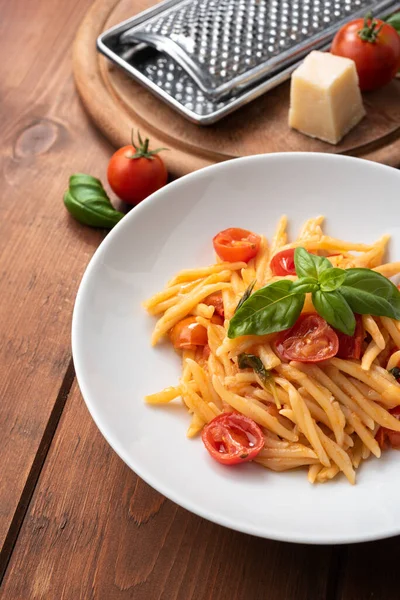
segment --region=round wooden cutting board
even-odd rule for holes
[[[381,90],[363,95],[367,117],[336,146],[310,138],[290,129],[287,124],[289,104],[289,82],[285,83],[240,109],[214,125],[203,127],[192,124],[174,111],[98,53],[96,49],[96,38],[103,31],[155,4],[155,0],[96,0],[82,23],[75,40],[73,58],[76,85],[87,111],[97,126],[113,145],[118,147],[129,143],[132,128],[151,138],[151,147],[166,146],[171,150],[163,154],[171,175],[178,176],[217,162],[235,157],[263,153],[294,151],[309,151],[347,154],[369,159],[400,168],[400,80],[396,80]]]

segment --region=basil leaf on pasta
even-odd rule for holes
[[[325,271],[332,268],[332,266],[328,259],[310,253],[304,248],[300,247],[295,249],[294,258],[296,274],[299,278],[306,277],[311,277],[317,280],[319,280],[320,275]]]
[[[332,268],[328,269],[321,274],[319,280],[321,290],[326,292],[333,291],[340,287],[343,283],[346,277],[346,271],[342,269],[338,268]]]
[[[293,282],[291,287],[291,291],[298,293],[307,293],[317,291],[320,287],[316,279],[309,277],[305,277]]]
[[[268,380],[272,377],[270,371],[267,370],[259,357],[251,354],[242,353],[238,357],[238,363],[239,369],[252,368],[255,372],[260,378],[264,385]]]
[[[250,296],[233,316],[229,324],[228,337],[233,338],[245,335],[263,335],[280,331],[291,327],[297,319],[303,307],[305,298],[305,294],[300,294],[291,291],[291,286],[292,282],[288,280],[280,280],[262,288]]]
[[[360,314],[371,314],[375,316],[385,316],[400,320],[400,293],[396,286],[388,279],[382,275],[369,269],[361,268],[346,269],[346,277],[344,283],[339,289],[340,293],[346,300],[353,312]]]
[[[337,291],[326,292],[322,291],[318,291],[312,294],[313,305],[320,316],[324,318],[328,324],[345,334],[352,336],[355,331],[356,321],[353,312],[348,304],[341,294]]]

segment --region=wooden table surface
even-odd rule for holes
[[[71,314],[77,287],[88,262],[104,234],[77,224],[68,217],[61,201],[70,174],[79,170],[103,178],[112,149],[89,123],[75,91],[71,70],[71,45],[75,32],[92,0],[0,0],[0,131],[0,284],[0,400],[0,544],[0,598],[10,600],[113,599],[318,600],[400,599],[397,572],[400,546],[399,539],[349,546],[305,546],[268,541],[237,533],[210,523],[183,510],[154,491],[125,466],[98,432],[83,402],[74,374],[70,345]]]

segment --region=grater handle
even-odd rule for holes
[[[205,95],[211,98],[216,97],[210,91],[214,85],[212,79],[203,71],[199,67],[184,50],[181,46],[172,39],[155,33],[139,31],[132,31],[128,30],[121,35],[120,40],[121,44],[132,43],[138,43],[145,44],[154,48],[158,51],[166,55],[177,63],[193,80],[199,87]]]

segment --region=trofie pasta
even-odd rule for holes
[[[388,239],[386,234],[373,244],[348,242],[328,236],[322,231],[323,217],[308,219],[294,242],[287,241],[287,218],[282,216],[272,239],[238,228],[227,229],[215,236],[213,242],[217,257],[214,265],[179,272],[163,290],[144,303],[147,313],[158,317],[152,336],[152,345],[167,338],[182,356],[182,376],[172,386],[145,398],[148,403],[161,405],[181,398],[191,417],[187,437],[201,435],[206,449],[219,462],[230,465],[251,460],[275,472],[302,467],[308,468],[308,480],[312,483],[328,482],[342,472],[351,484],[355,484],[355,470],[371,455],[379,458],[384,448],[400,448],[400,293],[389,278],[400,272],[400,263],[383,263]]]

